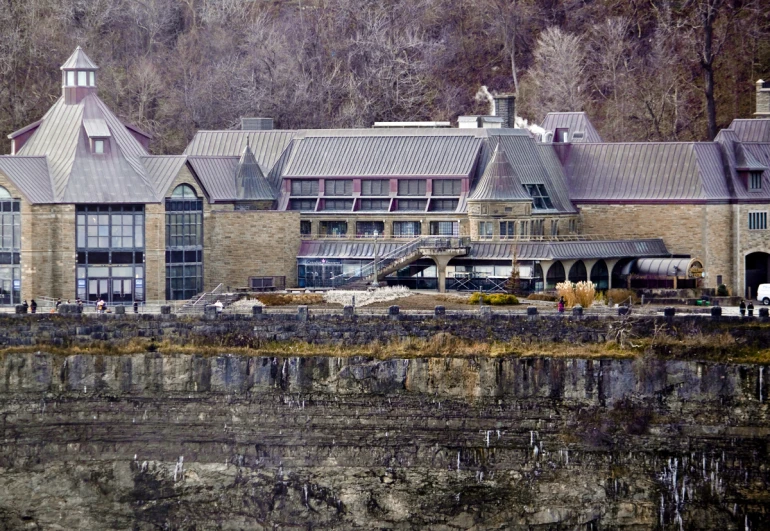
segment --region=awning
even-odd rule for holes
[[[686,277],[693,266],[700,267],[701,261],[693,258],[688,257],[686,258],[642,258],[632,261],[625,265],[621,271],[622,275],[636,274],[642,276],[667,278],[680,277]]]

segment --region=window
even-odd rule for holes
[[[0,187],[0,245],[0,304],[8,305],[20,303],[21,276],[20,257],[21,238],[20,233],[20,201],[13,199],[7,189]]]
[[[402,196],[424,196],[426,193],[426,180],[410,180],[404,179],[398,181],[398,194]]]
[[[343,221],[320,221],[319,234],[325,236],[341,237],[347,235],[347,222]]]
[[[528,228],[529,222],[527,221],[521,221],[519,225],[520,227],[520,233],[519,233],[521,237],[527,237],[529,233],[528,234],[529,226]]]
[[[762,172],[750,172],[749,181],[749,190],[761,190],[762,186]]]
[[[534,236],[540,236],[544,235],[544,220],[541,219],[537,220],[532,220],[531,225],[531,234]]]
[[[362,195],[369,196],[387,196],[390,192],[390,185],[389,180],[363,180],[361,184],[362,186]]]
[[[551,230],[550,234],[553,236],[557,236],[558,234],[558,220],[551,220]]]
[[[380,221],[360,221],[356,223],[356,235],[360,237],[374,237],[375,234],[381,237],[384,233],[384,222]]]
[[[96,140],[93,140],[94,150],[93,152],[96,154],[103,154],[104,152],[104,140],[100,139]]]
[[[323,210],[348,211],[352,210],[353,202],[352,200],[328,199],[323,200],[324,205]]]
[[[528,185],[524,185],[528,193],[532,197],[533,203],[533,209],[539,210],[546,209],[554,209],[553,205],[543,184],[530,184]]]
[[[353,180],[325,180],[325,195],[330,196],[347,196],[352,195],[353,185]]]
[[[764,212],[749,212],[748,216],[749,222],[749,230],[767,230],[767,211]]]
[[[487,222],[483,221],[479,223],[479,239],[491,239],[493,236],[493,222]]]
[[[73,71],[67,71],[66,73],[67,77],[66,84],[68,86],[75,86],[75,72]]]
[[[372,211],[376,210],[381,211],[388,211],[390,206],[390,199],[362,199],[360,205],[360,210],[367,211]]]
[[[308,211],[314,211],[316,206],[316,199],[291,199],[289,203],[289,210]]]
[[[77,72],[78,82],[78,86],[87,86],[87,76],[88,72],[84,71],[79,71]]]
[[[461,180],[457,179],[441,179],[437,180],[433,180],[432,193],[433,196],[458,196],[461,192]]]
[[[429,226],[430,230],[430,235],[435,236],[459,236],[459,223],[450,221],[432,221]]]
[[[427,200],[416,200],[398,199],[397,202],[397,210],[402,211],[425,211]]]
[[[515,238],[516,234],[515,229],[516,221],[501,221],[500,224],[500,235],[501,239],[511,239]]]
[[[577,231],[577,220],[573,218],[569,220],[569,232],[572,233],[576,233]]]
[[[90,73],[89,71],[89,86],[94,87],[95,85],[95,72],[91,71]]]
[[[166,297],[170,300],[183,300],[190,299],[203,291],[203,223],[202,200],[198,199],[193,188],[188,185],[179,185],[172,193],[171,198],[166,200]]]
[[[416,221],[397,221],[393,223],[393,237],[415,237],[421,235],[421,223]]]
[[[312,222],[308,220],[301,220],[300,223],[300,234],[303,235],[311,235],[312,233]]]
[[[143,206],[97,206],[79,207],[76,219],[76,241],[78,249],[144,249],[144,219]]]
[[[291,185],[291,196],[311,196],[318,195],[319,185],[317,180],[292,180]]]
[[[458,204],[458,199],[431,199],[431,211],[456,211]]]

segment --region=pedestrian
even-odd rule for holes
[[[59,307],[62,303],[61,299],[57,299],[55,306],[57,312]]]
[[[746,310],[746,305],[744,300],[741,300],[739,307],[739,310],[740,316],[745,316]]]
[[[34,314],[36,313],[37,307],[38,306],[35,300],[33,299],[32,298],[30,306],[31,310],[31,313]]]
[[[748,317],[753,317],[753,313],[754,309],[753,302],[749,301],[748,305],[747,306],[748,313]]]
[[[24,300],[22,306],[22,313],[26,314],[27,312],[28,314],[28,304],[26,300]]]
[[[134,301],[133,306],[133,313],[138,314],[138,302],[136,301]]]
[[[221,301],[217,300],[214,304],[216,311],[217,314],[221,314],[223,310],[223,304]]]
[[[101,299],[99,299],[96,306],[97,312],[101,314],[104,310],[104,301]]]
[[[565,302],[563,296],[559,298],[558,305],[557,304],[558,312],[560,313],[564,313],[565,307]]]

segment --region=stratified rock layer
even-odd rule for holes
[[[0,527],[12,529],[598,529],[760,529],[769,518],[767,386],[764,367],[651,360],[513,359],[442,359],[286,358],[141,354],[129,356],[61,356],[38,354],[6,354],[0,361],[0,401],[3,435],[0,451]]]

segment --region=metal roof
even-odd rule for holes
[[[762,175],[761,188],[749,190],[747,181],[740,176],[737,169],[744,161],[738,161],[738,153],[748,154],[757,165],[770,166],[770,143],[739,143],[737,134],[731,128],[718,133],[715,144],[721,147],[721,153],[726,162],[729,185],[732,191],[732,197],[742,202],[767,202],[770,198],[770,170],[765,169]]]
[[[208,157],[188,157],[188,160],[193,170],[209,194],[209,198],[211,202],[233,200],[237,195],[236,184],[234,176],[238,165],[239,157]]]
[[[578,142],[601,143],[602,139],[588,118],[586,112],[552,112],[547,114],[542,124],[543,128],[551,132],[555,132],[557,128],[568,128],[572,140],[572,134],[576,132],[584,132],[584,138],[574,141]]]
[[[248,141],[263,174],[270,175],[275,164],[282,156],[297,132],[275,130],[269,131],[247,130],[234,130],[232,131],[198,131],[185,150],[185,154],[191,156],[231,156],[240,157]]]
[[[335,177],[400,176],[469,176],[473,168],[480,148],[481,140],[472,136],[448,135],[444,136],[434,135],[427,136],[386,134],[379,136],[313,136],[296,139],[292,153],[284,172],[284,177]]]
[[[685,201],[730,200],[730,191],[725,180],[718,145],[711,143],[623,143],[601,144],[574,144],[570,146],[566,167],[571,198],[577,202],[606,201]]]
[[[637,274],[649,276],[666,277],[682,276],[686,275],[692,264],[700,261],[689,257],[687,258],[641,258],[627,265],[623,270],[623,274],[628,274],[632,271]]]
[[[516,256],[518,260],[557,260],[615,258],[653,256],[668,256],[669,254],[662,239],[643,239],[638,240],[578,241],[533,241],[502,243],[472,243],[468,257],[478,259],[513,259],[515,246]]]
[[[768,166],[761,163],[755,158],[750,150],[746,149],[742,143],[735,143],[736,170],[742,171],[750,171],[748,172],[757,171],[762,172],[768,169]]]
[[[471,243],[469,254],[458,258],[468,258],[482,260],[512,260],[514,245],[517,251],[516,255],[518,260],[554,260],[668,256],[669,254],[662,239],[590,241],[536,241],[501,243]],[[374,242],[359,242],[324,240],[302,241],[297,258],[374,259]],[[406,242],[378,242],[378,254],[382,256],[394,250]]]
[[[30,203],[50,203],[54,201],[53,190],[46,157],[38,156],[33,157],[15,156],[0,156],[0,169],[20,191]]]
[[[728,128],[734,131],[739,141],[746,142],[770,142],[770,119],[734,119]]]
[[[84,119],[83,123],[87,136],[92,137],[110,137],[111,135],[105,119]]]
[[[83,69],[94,70],[98,69],[94,62],[87,56],[80,46],[78,46],[73,53],[60,68],[62,70]]]
[[[248,143],[237,165],[234,177],[236,186],[236,196],[232,199],[247,200],[273,200],[276,196],[276,192],[264,176]]]
[[[146,171],[147,177],[152,186],[155,191],[157,197],[161,198],[166,196],[169,189],[187,159],[185,155],[174,155],[170,156],[146,156],[141,158],[142,163]]]
[[[472,201],[531,201],[531,197],[527,193],[507,157],[504,150],[498,144],[495,148],[492,158],[487,165],[483,175],[468,199]]]

